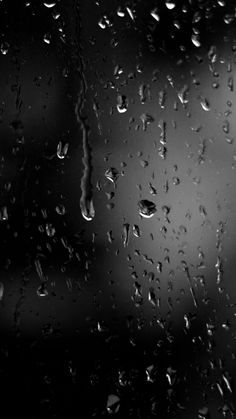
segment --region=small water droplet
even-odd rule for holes
[[[8,219],[8,214],[7,207],[5,206],[3,206],[0,211],[0,221],[7,221]]]
[[[2,54],[2,55],[6,55],[8,53],[10,46],[8,42],[5,41],[1,43],[0,50]]]
[[[116,185],[116,182],[120,174],[120,173],[116,168],[112,167],[108,169],[107,169],[104,175],[105,175],[105,177],[109,180],[115,185]]]
[[[60,204],[56,206],[55,211],[56,209],[57,214],[61,215],[65,215],[66,210],[64,205],[62,204]]]
[[[143,129],[145,132],[147,128],[147,124],[148,125],[155,121],[154,120],[153,116],[147,113],[143,113],[140,117],[141,120],[143,125]]]
[[[138,225],[133,225],[133,235],[138,238],[141,236],[141,233]]]
[[[57,146],[57,157],[60,159],[64,159],[66,157],[68,150],[69,145],[68,143],[64,144],[64,147],[63,145],[61,141],[60,141]]]
[[[208,407],[204,406],[204,407],[199,409],[198,412],[198,418],[201,419],[210,419],[210,416]]]
[[[130,225],[127,223],[126,222],[123,226],[123,244],[125,248],[127,246],[129,241]]]
[[[45,283],[43,283],[38,287],[37,291],[37,295],[40,297],[44,297],[48,296],[48,291],[47,291]]]
[[[56,231],[52,224],[51,223],[47,223],[46,226],[46,232],[49,237],[53,237],[54,236]]]
[[[95,215],[95,211],[93,203],[93,200],[91,199],[86,198],[86,199],[80,202],[81,212],[81,213],[83,217],[86,221],[92,221]]]
[[[206,98],[202,98],[200,104],[201,102],[201,105],[203,109],[203,110],[208,111],[210,111],[210,105],[207,99]]]
[[[154,289],[153,287],[150,287],[148,295],[148,300],[155,308],[157,305],[157,301]]]
[[[0,302],[3,298],[4,290],[4,285],[1,281],[0,283]]]
[[[50,44],[51,40],[51,36],[48,32],[47,34],[45,34],[43,39],[46,44]]]
[[[188,98],[189,91],[189,87],[186,85],[182,86],[184,87],[178,92],[179,101],[180,100],[182,104],[187,104],[189,101],[189,96]]]

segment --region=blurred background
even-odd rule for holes
[[[0,133],[1,184],[0,213],[1,248],[0,278],[0,368],[3,389],[3,406],[9,410],[5,418],[12,417],[15,408],[29,418],[115,417],[120,418],[235,418],[235,262],[234,258],[235,232],[235,167],[236,161],[234,111],[235,103],[234,76],[236,59],[235,6],[233,1],[110,1],[102,0],[19,1],[15,4],[2,0],[0,4],[1,35],[0,40]]]

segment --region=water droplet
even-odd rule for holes
[[[166,4],[166,7],[170,10],[171,10],[175,8],[175,3],[173,1],[169,1],[167,0],[165,4]]]
[[[147,113],[143,113],[140,117],[141,120],[143,125],[143,129],[145,132],[147,128],[147,124],[148,125],[155,121],[154,120],[153,116]]]
[[[159,104],[162,109],[166,108],[165,107],[166,97],[166,92],[165,90],[161,90],[160,92],[159,90]]]
[[[60,204],[56,206],[55,211],[56,209],[57,214],[61,215],[65,215],[66,210],[64,205],[62,204]]]
[[[226,121],[223,121],[222,128],[225,133],[228,134],[230,130],[230,124],[228,120],[224,120]]]
[[[116,182],[120,174],[120,173],[116,168],[112,167],[108,169],[107,169],[104,175],[105,175],[105,177],[109,180],[115,185],[116,185]]]
[[[193,34],[191,38],[192,42],[194,46],[199,47],[201,46],[200,39],[199,35]]]
[[[148,300],[155,308],[157,305],[157,301],[154,289],[153,287],[150,287],[148,295]]]
[[[2,55],[6,55],[8,53],[10,46],[8,42],[4,41],[3,43],[2,41],[0,48]]]
[[[129,241],[130,225],[127,223],[126,222],[123,226],[123,244],[125,248],[127,246]]]
[[[132,10],[131,11],[130,7],[126,7],[126,9],[131,19],[134,20],[134,14]]]
[[[178,96],[182,104],[185,104],[189,102],[188,93],[189,95],[189,87],[186,85],[184,85],[182,89],[178,92]]]
[[[67,143],[63,146],[62,142],[60,141],[57,146],[57,157],[60,159],[64,159],[66,157],[68,150],[69,144]]]
[[[53,8],[56,4],[56,2],[52,2],[48,1],[49,2],[45,2],[43,3],[45,7],[49,8]]]
[[[4,290],[4,285],[1,281],[0,283],[0,302],[3,298]]]
[[[122,95],[119,94],[117,97],[117,109],[119,113],[125,113],[127,111],[128,107],[128,98],[127,100],[126,96]]]
[[[233,92],[234,88],[234,84],[233,77],[229,77],[228,82],[228,87],[231,92]]]
[[[158,13],[158,9],[156,8],[151,11],[151,15],[158,23],[160,21],[160,17]]]
[[[203,110],[208,111],[210,111],[210,105],[207,99],[206,98],[202,98],[200,104],[201,102],[201,105],[203,109]]]
[[[119,411],[120,405],[120,399],[117,395],[111,394],[108,396],[107,403],[107,409],[108,413],[112,413],[115,414]]]
[[[139,213],[142,217],[147,218],[151,218],[156,212],[157,211],[156,206],[152,201],[147,200],[143,199],[145,200],[140,200],[138,203]]]
[[[86,221],[92,221],[95,215],[95,211],[92,199],[86,198],[85,200],[81,200],[80,203],[81,213],[83,217]]]
[[[201,419],[210,419],[210,416],[208,407],[205,406],[205,407],[199,409],[198,412],[198,418]]]
[[[112,23],[106,15],[105,15],[99,20],[98,24],[101,29],[105,29],[112,26]]]
[[[154,374],[152,374],[154,370],[154,365],[150,365],[150,366],[146,368],[146,374],[148,383],[149,382],[154,382],[152,375]]]
[[[138,238],[141,236],[141,233],[138,225],[133,225],[133,235]]]
[[[156,266],[158,274],[159,273],[161,273],[163,268],[162,265],[162,263],[161,262],[157,262],[157,266]]]
[[[7,221],[8,219],[8,214],[7,207],[5,206],[3,206],[0,211],[0,221]]]
[[[51,40],[51,36],[48,32],[47,34],[45,34],[43,39],[46,44],[50,44]]]
[[[54,236],[56,231],[52,224],[51,223],[47,223],[46,226],[46,232],[49,237],[53,237]]]
[[[48,291],[47,291],[45,283],[43,283],[38,287],[37,291],[37,295],[40,297],[44,297],[48,296]]]
[[[120,17],[125,17],[125,12],[119,7],[117,11],[117,15]]]

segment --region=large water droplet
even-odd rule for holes
[[[152,218],[156,211],[157,211],[156,206],[152,201],[147,200],[143,199],[145,200],[140,200],[138,203],[139,214],[143,217],[146,218]]]
[[[48,1],[43,3],[45,7],[50,8],[54,7],[56,4],[56,2],[51,1],[53,2]]]
[[[127,111],[128,107],[128,98],[127,100],[126,96],[122,95],[118,95],[117,98],[117,109],[119,113],[125,113]]]

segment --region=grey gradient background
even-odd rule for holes
[[[198,362],[207,368],[212,359],[217,365],[222,357],[231,375],[235,377],[235,260],[234,256],[235,234],[235,91],[228,88],[228,80],[235,73],[235,28],[223,22],[223,15],[234,11],[233,2],[228,2],[224,8],[205,2],[188,3],[189,15],[180,11],[184,3],[180,1],[172,12],[162,2],[160,8],[160,22],[155,29],[150,14],[155,2],[136,1],[131,5],[136,12],[134,23],[123,5],[126,14],[122,19],[117,14],[118,2],[80,2],[80,29],[75,10],[76,2],[57,2],[62,16],[58,21],[52,18],[52,11],[35,2],[27,7],[21,1],[14,12],[3,0],[5,36],[9,43],[9,52],[0,58],[1,66],[1,206],[7,205],[9,219],[1,223],[1,280],[4,285],[4,294],[1,303],[1,334],[4,342],[14,342],[15,336],[20,339],[22,352],[32,342],[45,350],[46,365],[50,365],[50,348],[65,346],[73,359],[76,348],[81,360],[102,359],[101,364],[108,365],[115,356],[118,365],[128,363],[132,353],[128,342],[135,342],[137,362],[146,363],[143,353],[149,353],[160,339],[167,340],[173,335],[172,362],[187,377],[179,399],[187,394],[187,411],[181,417],[197,417],[197,409],[204,404],[202,386],[206,389],[214,383],[207,402],[216,417],[222,417],[217,409],[225,403],[234,400],[235,394],[226,391],[223,400],[215,388],[215,383],[222,373],[216,369],[205,386],[196,366]],[[88,85],[83,112],[90,130],[89,138],[93,167],[92,176],[95,216],[91,222],[85,221],[80,212],[80,182],[83,171],[82,135],[75,117],[75,108],[81,77],[76,39],[80,32],[80,52],[85,64],[84,74]],[[197,9],[203,17],[200,24],[202,46],[198,49],[191,44],[191,19]],[[107,350],[109,362],[104,360],[103,343],[96,342],[98,323],[104,325],[105,341],[108,333],[120,342]],[[137,204],[140,199],[149,199],[157,204],[157,212],[150,220],[139,217]],[[40,261],[47,280],[49,296],[40,299],[36,292],[40,282],[34,265],[37,257]],[[166,122],[167,157],[164,161],[158,153],[161,131],[158,126],[160,119]],[[143,304],[137,308],[131,299],[135,280],[142,286]],[[68,156],[63,160],[57,159],[56,150],[59,141],[69,142]],[[128,111],[120,115],[116,107],[118,93],[128,98]],[[183,259],[187,263],[197,303],[195,307],[182,265]],[[184,85],[189,85],[189,102],[184,107],[177,94]],[[112,166],[120,172],[115,186],[103,175]],[[223,269],[221,291],[217,282],[216,257],[221,256]],[[213,66],[217,76],[210,71],[208,51],[215,44],[217,57]],[[161,306],[154,308],[148,300],[148,292],[152,285]],[[225,224],[221,252],[216,248],[219,223]],[[123,246],[123,223],[129,223],[131,231],[128,246]],[[146,112],[155,119],[144,132],[140,116]],[[142,104],[138,95],[141,84],[149,85],[146,103]],[[113,24],[102,30],[97,22],[105,13]],[[48,237],[44,228],[47,222],[52,223],[56,231],[54,237]],[[163,89],[167,93],[164,108],[159,105],[159,93]],[[14,129],[9,125],[17,118],[23,125],[23,131]],[[60,203],[66,207],[65,216],[59,216],[54,209]],[[140,227],[141,238],[134,237],[131,230],[134,223]],[[213,339],[207,335],[207,323],[213,323],[215,328]],[[201,106],[201,98],[207,98],[211,107],[207,113]],[[188,312],[192,318],[190,330],[186,330],[184,316]],[[173,30],[173,16],[181,21],[181,31]],[[227,135],[221,127],[225,120],[229,121],[231,131]],[[148,33],[152,33],[155,52],[149,50]],[[43,42],[44,33],[52,33],[51,44]],[[199,267],[199,247],[204,254],[203,267]],[[170,207],[168,223],[162,209],[165,205]],[[63,236],[71,247],[72,256],[62,243]],[[68,363],[63,351],[56,362]],[[156,196],[150,194],[149,181],[157,190]],[[145,272],[154,272],[154,280],[150,283]],[[62,42],[59,36],[62,26],[67,42]],[[119,77],[113,74],[117,65],[123,70]],[[163,263],[163,272],[157,273],[157,262]],[[206,348],[213,340],[215,345],[212,353]],[[51,331],[45,341],[44,335],[49,323]],[[110,230],[115,240],[110,243],[107,234]],[[200,204],[205,207],[206,216],[199,211]],[[110,201],[115,204],[113,209],[106,208]],[[211,87],[214,81],[220,82],[218,88]],[[179,49],[180,44],[186,45],[186,52]],[[114,197],[109,201],[107,195],[114,191]],[[205,288],[198,277],[204,275]],[[58,395],[64,391],[60,388],[54,391]],[[154,262],[145,261],[145,254]],[[142,159],[149,163],[144,169]],[[167,181],[170,189],[164,192]],[[173,184],[177,176],[180,184]],[[168,356],[162,363],[168,365]],[[225,138],[233,139],[231,145]],[[168,81],[171,74],[173,85]],[[172,30],[177,34],[171,38]]]

